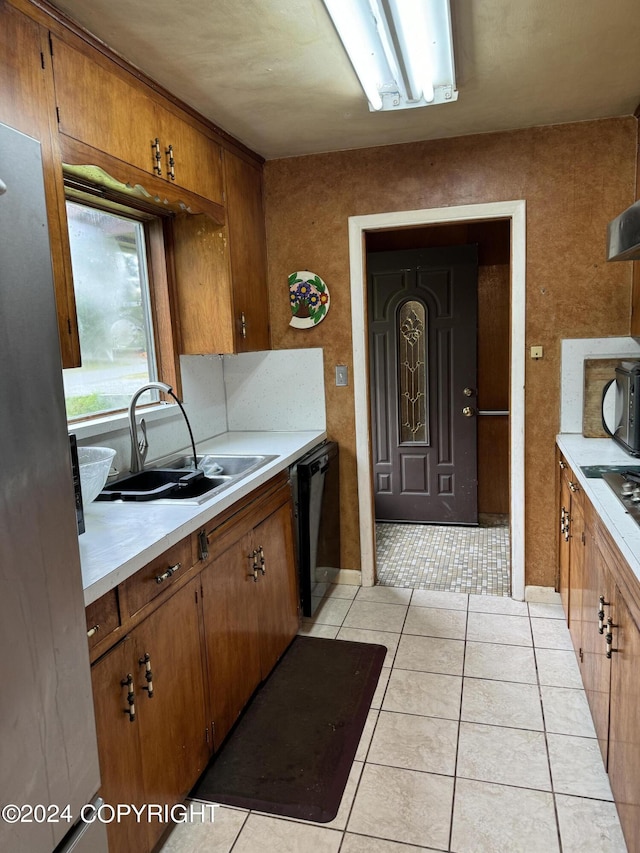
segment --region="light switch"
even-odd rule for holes
[[[348,386],[348,374],[346,365],[337,365],[335,369],[335,382],[336,386]]]
[[[541,359],[543,356],[543,346],[532,346],[530,349],[530,354],[532,359]]]

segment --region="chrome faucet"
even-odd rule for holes
[[[157,390],[162,391],[172,397],[177,404],[185,421],[189,433],[193,457],[193,468],[197,469],[197,460],[195,443],[193,433],[188,418],[181,401],[173,391],[172,387],[162,382],[150,382],[140,387],[131,398],[128,409],[129,426],[131,442],[131,460],[130,469],[131,473],[137,473],[143,471],[148,448],[148,442],[146,432],[146,424],[143,418],[140,423],[140,427],[143,437],[139,441],[135,417],[135,410],[138,399],[146,390]]]
[[[133,395],[130,401],[128,409],[129,426],[131,442],[131,460],[130,469],[131,473],[136,473],[144,470],[144,464],[148,449],[148,443],[146,433],[146,425],[143,418],[140,425],[143,437],[138,441],[137,429],[135,417],[135,410],[138,399],[142,394],[148,390],[158,390],[173,395],[171,386],[161,382],[151,382],[140,387]]]

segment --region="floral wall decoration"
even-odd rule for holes
[[[305,329],[314,327],[326,317],[330,306],[330,297],[328,288],[324,281],[315,273],[308,271],[298,271],[289,275],[288,279],[292,317],[289,324],[295,328]]]

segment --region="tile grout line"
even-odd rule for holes
[[[545,746],[546,751],[552,800],[557,834],[559,853],[562,853],[563,848],[555,788],[554,775],[552,770],[549,745],[546,718],[542,692],[542,687],[538,665],[537,647],[533,632],[533,625],[531,624],[531,631],[533,644],[533,650],[538,692],[542,717]],[[529,613],[529,619],[531,623],[531,615],[529,607],[527,603],[527,609]]]
[[[469,613],[469,601],[467,598],[467,606],[465,622],[465,631],[463,652],[460,697],[458,723],[453,781],[449,836],[448,845],[448,850],[452,850],[456,796],[458,777],[458,766],[460,739],[462,720],[462,711],[464,691],[465,667],[466,662],[467,640]]]

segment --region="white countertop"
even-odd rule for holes
[[[85,605],[90,604],[172,546],[286,468],[327,437],[325,431],[309,430],[293,432],[256,431],[252,432],[229,432],[197,444],[197,452],[201,454],[230,454],[275,455],[275,459],[244,479],[198,506],[173,503],[169,505],[150,502],[94,502],[85,507],[85,532],[79,538]],[[191,452],[177,448],[176,454]]]
[[[557,436],[557,443],[589,500],[615,540],[622,554],[640,582],[640,526],[629,516],[624,507],[605,481],[599,478],[587,478],[581,469],[582,466],[599,465],[639,465],[640,461],[628,454],[610,438],[585,438],[581,435],[565,433]]]

